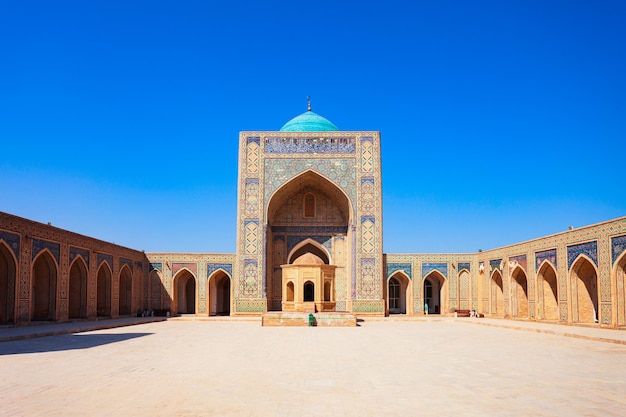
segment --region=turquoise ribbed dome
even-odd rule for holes
[[[309,110],[306,112],[293,118],[283,125],[280,131],[289,132],[308,132],[331,131],[338,131],[339,129],[331,122],[325,118]]]

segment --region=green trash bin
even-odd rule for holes
[[[308,323],[309,327],[312,327],[316,325],[315,318],[313,314],[311,312],[308,317]]]

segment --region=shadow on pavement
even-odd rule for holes
[[[52,336],[22,340],[4,342],[0,343],[0,355],[8,355],[49,352],[55,352],[67,350],[73,350],[86,349],[103,345],[120,342],[153,334],[154,333],[123,333],[121,334],[71,334]]]

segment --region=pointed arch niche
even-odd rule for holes
[[[570,280],[572,296],[572,306],[573,322],[582,323],[598,323],[598,286],[597,271],[592,261],[584,255],[580,255],[572,265],[570,272]]]
[[[209,300],[209,316],[229,316],[231,309],[231,276],[222,269],[218,269],[208,278],[207,293],[206,299]]]
[[[398,271],[388,278],[387,285],[387,305],[389,314],[405,314],[410,313],[409,308],[412,304],[411,287],[409,278],[402,271]]]
[[[174,306],[173,311],[179,314],[196,314],[196,279],[193,273],[184,267],[174,276],[173,283],[174,294],[173,299]]]
[[[539,309],[539,319],[559,321],[559,314],[557,282],[557,275],[556,270],[550,262],[544,261],[539,269],[537,276],[537,285],[539,298],[542,302]]]
[[[16,274],[16,265],[17,263],[10,249],[2,242],[0,242],[0,323],[7,323],[14,322],[15,318],[14,314],[15,310],[15,296]]]
[[[489,288],[490,312],[491,316],[500,317],[504,317],[505,312],[504,303],[504,298],[503,283],[502,276],[499,270],[496,269],[491,276]]]
[[[111,302],[112,280],[111,266],[106,262],[102,262],[98,269],[97,278],[97,317],[111,317]]]
[[[132,273],[128,265],[124,265],[120,271],[119,282],[119,315],[130,315],[132,310],[132,288],[133,284],[132,279]]]
[[[87,318],[87,267],[83,259],[79,256],[73,261],[70,269],[69,286],[69,319],[80,318]]]
[[[513,317],[522,318],[529,318],[528,286],[527,277],[525,271],[520,266],[516,266],[511,275],[511,311]]]
[[[32,321],[56,320],[56,315],[57,272],[58,270],[55,260],[48,250],[44,250],[36,258],[33,264],[32,269]]]
[[[615,279],[615,298],[617,318],[616,322],[618,326],[626,326],[626,255],[626,251],[624,251],[615,264],[615,269],[614,273]]]
[[[445,292],[447,291],[445,277],[440,272],[433,270],[424,277],[423,284],[424,308],[426,308],[426,304],[428,304],[428,314],[440,314],[447,311],[447,297]]]
[[[351,265],[352,240],[353,232],[349,226],[353,224],[352,204],[344,191],[331,181],[313,170],[309,170],[293,178],[276,191],[269,199],[266,210],[267,227],[266,232],[266,276],[268,304],[270,310],[299,311],[327,311],[336,309],[338,300],[344,307],[347,298],[346,289],[350,287],[347,282]],[[305,290],[304,285],[309,280],[313,287],[307,287],[307,297],[313,288],[313,301],[304,301]],[[338,295],[337,288],[342,288],[344,292]]]

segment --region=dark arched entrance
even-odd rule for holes
[[[111,278],[112,276],[111,271],[107,263],[102,263],[98,269],[97,280],[97,317],[111,317],[111,294],[112,282]]]
[[[69,318],[87,318],[87,269],[84,262],[81,258],[77,258],[72,264],[70,269],[69,290]]]
[[[423,295],[424,309],[428,304],[428,314],[439,314],[446,309],[445,303],[446,301],[446,297],[444,293],[445,287],[445,278],[440,272],[433,270],[424,278],[423,287]]]
[[[14,321],[15,301],[15,291],[16,265],[9,249],[4,244],[0,242],[0,323],[9,323]]]
[[[36,259],[33,265],[33,294],[32,299],[33,305],[32,316],[32,320],[36,321],[51,320],[56,320],[56,301],[57,279],[57,267],[52,257],[48,252],[44,251]]]
[[[120,273],[119,286],[119,315],[130,315],[132,307],[132,274],[128,266],[125,264]]]
[[[230,315],[230,308],[231,280],[228,274],[221,270],[219,270],[212,275],[209,279],[208,289],[209,293],[207,297],[210,307],[209,315],[226,316]]]
[[[179,314],[196,314],[196,280],[194,275],[187,269],[184,269],[177,273],[174,279],[174,296],[176,307],[175,312]]]
[[[303,301],[306,302],[311,302],[315,301],[315,290],[314,285],[312,282],[308,281],[304,284],[303,293]]]

